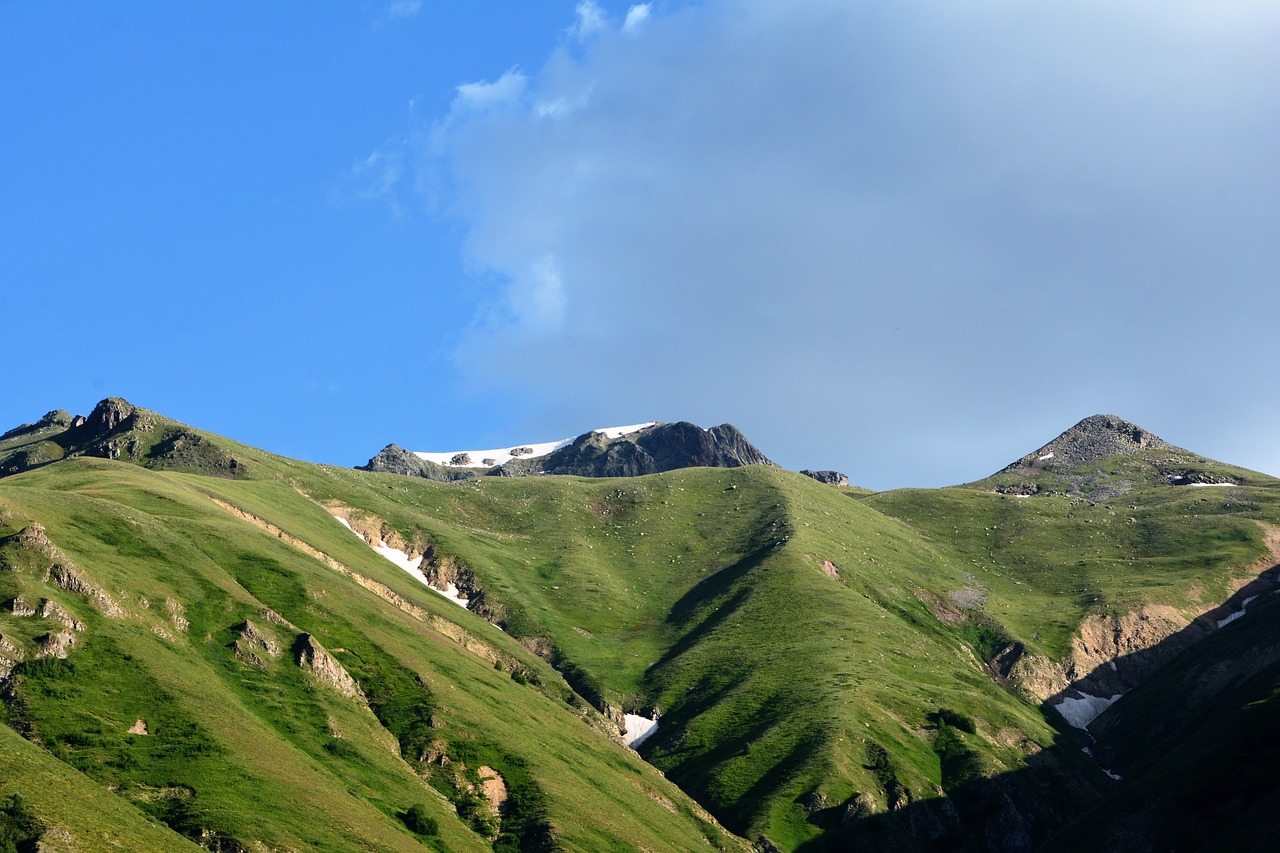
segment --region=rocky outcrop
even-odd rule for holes
[[[21,646],[0,634],[0,686],[7,680],[18,663],[24,659],[25,653]]]
[[[601,432],[584,433],[568,445],[545,456],[533,459],[515,459],[491,473],[509,476],[536,474],[612,477],[639,476],[690,467],[736,467],[755,464],[773,464],[732,425],[726,424],[706,429],[686,422],[657,425],[613,439]]]
[[[84,630],[84,625],[64,608],[52,600],[44,599],[41,603],[37,615],[42,618],[50,619],[61,624],[65,627],[78,632]]]
[[[469,480],[481,473],[497,476],[568,475],[592,477],[620,477],[639,476],[690,467],[737,467],[754,464],[773,464],[732,425],[726,424],[706,429],[687,422],[654,425],[613,439],[602,431],[584,433],[565,446],[544,456],[529,458],[532,448],[520,447],[511,451],[512,459],[504,464],[488,468],[456,468],[427,461],[395,444],[388,445],[359,470],[395,473],[441,481]],[[470,465],[473,461],[469,454],[459,453],[452,458],[451,465]]]
[[[39,647],[36,658],[53,657],[61,659],[67,658],[71,648],[76,643],[76,635],[69,630],[63,630],[49,633],[35,639]]]
[[[278,659],[283,655],[283,649],[273,633],[258,626],[248,619],[233,629],[238,635],[232,646],[235,657],[245,663],[261,668],[266,666],[263,655],[270,659]]]
[[[146,467],[190,471],[214,476],[237,477],[244,475],[243,462],[216,441],[178,423],[114,397],[101,400],[88,416],[71,416],[60,410],[48,414],[35,425],[25,425],[6,434],[7,447],[0,447],[0,477],[18,473],[63,459],[84,456],[132,462]]]
[[[839,471],[829,470],[812,470],[806,469],[798,472],[822,483],[839,487],[848,487],[850,482],[847,476]]]
[[[397,474],[420,477],[441,482],[470,479],[479,475],[475,470],[463,470],[453,469],[424,460],[413,453],[393,443],[386,447],[376,455],[364,466],[357,466],[357,470]]]
[[[295,661],[300,668],[309,673],[318,681],[344,697],[364,699],[364,695],[360,687],[339,662],[310,634],[302,633],[294,645]]]
[[[71,564],[55,563],[44,577],[46,581],[67,591],[86,596],[100,613],[111,618],[125,618],[127,613],[111,596],[98,586],[90,581]]]
[[[23,424],[0,435],[0,441],[7,441],[23,437],[30,436],[46,431],[63,430],[73,425],[74,419],[66,410],[55,410],[47,413],[34,424]]]
[[[37,612],[36,608],[22,596],[16,596],[5,604],[13,615],[18,617],[31,616],[35,616]]]

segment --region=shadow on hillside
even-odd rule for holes
[[[1185,627],[1151,646],[1123,655],[1075,680],[1068,688],[1049,697],[1045,703],[1047,709],[1060,703],[1065,699],[1079,698],[1083,694],[1107,699],[1118,694],[1122,695],[1144,683],[1176,657],[1189,650],[1221,628],[1218,623],[1246,610],[1246,604],[1280,586],[1280,563],[1266,569],[1221,604],[1198,617]]]
[[[666,618],[668,624],[682,632],[679,640],[670,647],[652,667],[655,671],[682,655],[697,644],[734,612],[750,596],[750,589],[745,587],[735,590],[737,583],[749,573],[763,564],[774,548],[770,545],[761,547],[734,563],[699,582],[676,602]]]
[[[1154,831],[1126,835],[1122,846],[1109,846],[1114,820],[1096,822],[1063,848],[1049,843],[1070,824],[1127,784],[1111,780],[1093,758],[1093,735],[1069,726],[1051,705],[1074,694],[1071,688],[1050,698],[1041,708],[1058,733],[1051,748],[1028,755],[1025,767],[988,778],[965,774],[965,755],[939,750],[945,796],[917,800],[918,792],[897,792],[891,766],[875,771],[883,789],[854,796],[833,806],[812,795],[799,801],[811,823],[826,830],[823,837],[798,847],[798,853],[832,853],[848,851],[989,851],[1020,853],[1042,848],[1069,849],[1088,838],[1090,849],[1154,850]],[[1090,693],[1106,697],[1132,689],[1184,655],[1192,655],[1204,639],[1233,624],[1217,628],[1217,622],[1241,611],[1245,601],[1280,588],[1280,564],[1270,567],[1220,605],[1159,643],[1116,660],[1115,670],[1104,664],[1076,683]],[[1143,786],[1156,785],[1156,796],[1127,797],[1121,818],[1136,826],[1153,818],[1129,813],[1143,810],[1159,817],[1166,808],[1208,810],[1226,797],[1241,814],[1280,791],[1273,760],[1280,747],[1279,736],[1276,750],[1232,750],[1236,778],[1264,777],[1276,781],[1242,792],[1236,785],[1223,790],[1213,781],[1142,777]],[[1145,733],[1141,763],[1145,767],[1177,744],[1203,717],[1198,715],[1241,681],[1280,663],[1280,638],[1265,642],[1243,642],[1233,656],[1213,656],[1199,666],[1223,676],[1180,724],[1160,733],[1164,720],[1139,719]],[[1206,822],[1199,832],[1161,842],[1160,850],[1198,850],[1237,817],[1227,815],[1218,826],[1206,810]],[[1280,609],[1274,595],[1252,606]],[[1254,627],[1263,637],[1272,637],[1268,624]],[[878,802],[891,804],[889,812],[873,813]],[[935,721],[941,735],[946,722]]]
[[[940,756],[945,797],[930,791],[928,800],[898,784],[892,764],[881,757],[877,760],[869,742],[866,769],[871,770],[883,786],[879,792],[856,793],[842,804],[826,805],[811,795],[801,800],[812,824],[825,830],[824,836],[797,847],[797,853],[825,853],[907,851],[999,851],[1003,853],[1028,853],[1034,851],[1081,814],[1101,802],[1115,785],[1079,751],[1085,736],[1062,731],[1051,748],[1028,754],[1024,768],[987,778],[975,774],[975,757],[952,750]],[[888,812],[873,813],[884,801],[892,804]]]

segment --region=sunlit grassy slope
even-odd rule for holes
[[[34,643],[53,626],[38,617],[0,613],[0,633],[29,652],[16,671],[16,699],[5,706],[9,723],[53,754],[155,818],[193,836],[288,849],[490,849],[489,833],[516,849],[707,849],[708,840],[732,844],[673,787],[627,750],[607,739],[569,699],[570,691],[548,666],[478,618],[424,589],[374,553],[293,487],[272,481],[232,481],[152,472],[126,464],[81,458],[0,481],[4,534],[38,521],[56,546],[124,612],[112,619],[92,599],[42,581],[38,571],[0,571],[0,599],[54,600],[83,625],[67,660],[34,659]],[[477,654],[290,544],[220,509],[206,492],[261,515],[367,578],[385,584],[418,611],[458,623]],[[369,702],[342,696],[294,665],[292,647],[304,631],[320,640],[359,682]],[[510,818],[490,830],[466,784],[479,766],[493,767],[506,779]],[[259,665],[246,662],[234,649],[246,620],[276,641],[278,658],[258,647]],[[437,835],[410,833],[398,815],[418,804],[437,821]],[[127,733],[137,720],[147,721],[147,736]]]

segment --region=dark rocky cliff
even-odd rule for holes
[[[545,456],[534,458],[515,458],[503,465],[490,468],[457,468],[426,461],[394,444],[389,445],[359,469],[421,477],[442,481],[466,479],[483,474],[503,476],[570,475],[593,477],[621,477],[638,476],[690,467],[736,467],[755,464],[773,465],[737,428],[727,424],[704,429],[687,422],[655,425],[631,434],[611,439],[602,432],[585,432],[567,445]]]

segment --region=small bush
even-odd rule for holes
[[[324,749],[333,755],[340,758],[353,758],[358,756],[358,751],[345,740],[341,738],[332,738],[324,744]]]
[[[399,815],[400,819],[408,829],[416,834],[426,836],[434,836],[438,834],[439,829],[437,820],[429,814],[424,804],[416,804],[411,806]]]
[[[35,851],[39,840],[45,829],[44,825],[26,805],[21,796],[15,793],[6,798],[0,806],[0,853]]]

